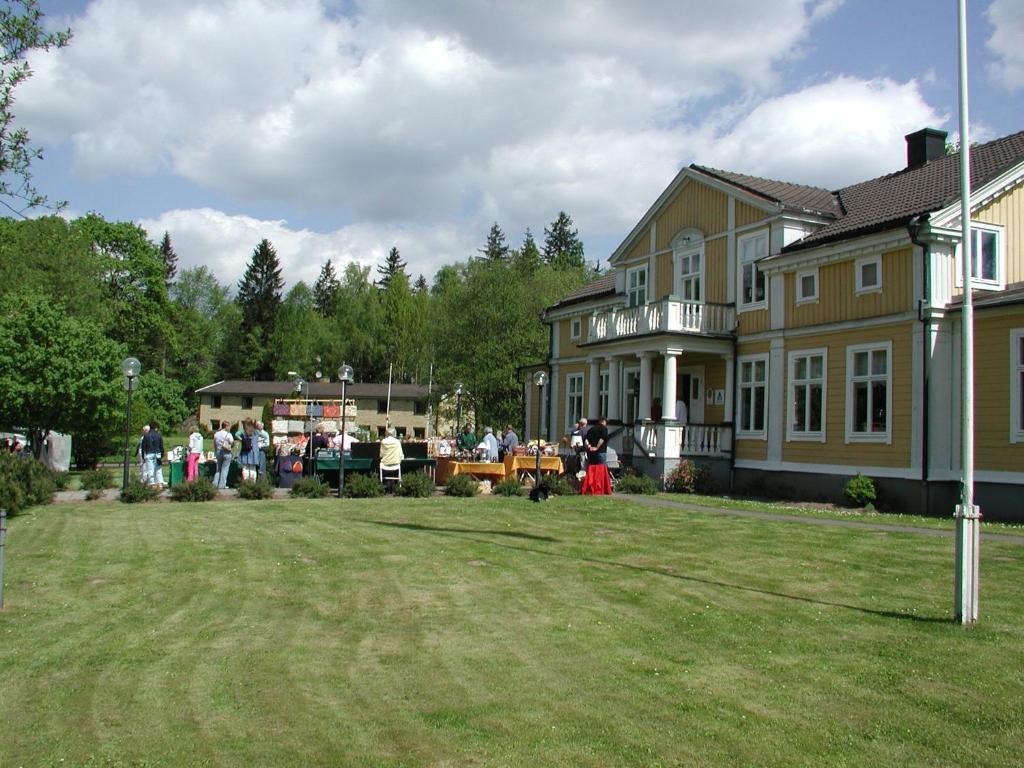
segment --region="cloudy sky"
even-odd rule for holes
[[[896,170],[905,162],[904,134],[927,125],[957,132],[956,0],[444,0],[40,0],[50,21],[75,31],[70,47],[32,58],[35,75],[17,92],[16,115],[47,153],[35,172],[39,188],[54,199],[67,199],[71,216],[94,210],[111,219],[139,221],[155,240],[169,230],[183,266],[206,263],[226,282],[236,282],[257,242],[265,236],[276,245],[289,282],[314,279],[324,261],[376,263],[396,244],[415,273],[431,276],[440,265],[472,256],[496,220],[516,246],[529,226],[541,241],[543,229],[562,209],[575,218],[590,261],[604,260],[681,167],[692,162],[830,188]],[[973,138],[993,138],[1024,129],[1024,1],[968,0]]]

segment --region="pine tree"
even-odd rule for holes
[[[381,290],[386,290],[391,280],[396,274],[401,273],[405,274],[406,262],[402,260],[397,247],[392,247],[383,265],[378,266],[378,271],[380,278],[378,281],[378,285]]]
[[[330,259],[324,265],[314,286],[314,305],[318,312],[324,317],[332,316],[335,312],[340,284]]]
[[[415,282],[413,286],[413,292],[418,295],[428,293],[429,290],[429,286],[426,279],[423,274],[420,274]]]
[[[545,241],[543,254],[545,262],[558,269],[581,268],[585,265],[583,245],[578,236],[578,231],[573,228],[573,221],[564,211],[560,211],[559,215],[549,228],[545,228]]]
[[[478,249],[488,260],[503,260],[508,258],[510,250],[507,244],[505,235],[496,221],[491,228],[484,249]]]
[[[542,257],[529,227],[526,231],[523,244],[518,251],[514,252],[514,262],[523,270],[527,272],[531,272],[542,264]]]
[[[172,246],[169,232],[165,231],[159,248],[164,265],[165,271],[165,280],[169,289],[177,273],[177,269],[178,257]]]
[[[279,261],[275,250],[267,239],[263,239],[255,249],[242,279],[239,284],[237,302],[242,312],[241,336],[249,342],[246,355],[259,355],[258,363],[254,367],[254,374],[261,378],[269,377],[273,372],[270,363],[270,351],[268,342],[273,335],[282,300],[283,281]]]

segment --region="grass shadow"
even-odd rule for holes
[[[808,597],[694,576],[675,573],[664,570],[580,555],[573,555],[525,546],[516,546],[498,541],[477,538],[466,534],[492,534],[524,539],[560,543],[559,539],[512,531],[464,529],[426,526],[417,524],[380,521],[359,520],[374,525],[392,527],[418,532],[450,536],[461,539],[517,551],[590,564],[623,569],[677,580],[822,606],[845,609],[879,617],[921,623],[951,623],[950,617],[921,616],[907,612],[879,610],[851,604]]]
[[[414,531],[445,533],[483,534],[554,543],[560,543],[560,540],[552,537],[526,533],[518,531],[441,527],[427,526],[413,523],[382,521],[360,520],[359,522]]]

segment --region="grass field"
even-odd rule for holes
[[[1021,764],[1024,739],[1024,547],[989,539],[982,544],[982,623],[968,631],[950,623],[952,541],[938,537],[728,517],[635,505],[623,499],[559,499],[539,506],[520,499],[220,502],[198,505],[57,504],[12,519],[7,550],[7,610],[0,614],[0,766],[542,766],[675,765],[698,766],[1004,766]]]

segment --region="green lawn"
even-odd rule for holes
[[[982,545],[982,624],[969,630],[951,624],[952,541],[937,537],[746,519],[632,505],[627,499],[567,498],[536,506],[523,499],[219,502],[200,505],[62,505],[40,508],[9,522],[6,611],[0,614],[0,766],[278,766],[601,766],[616,765],[903,766],[1020,765],[1024,740],[1024,547],[988,540]]]

